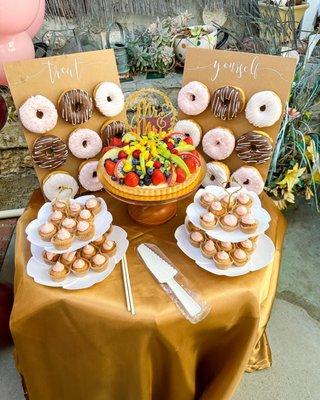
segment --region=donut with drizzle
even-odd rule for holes
[[[88,121],[91,117],[93,112],[93,101],[90,95],[85,91],[81,89],[74,89],[63,92],[60,96],[58,103],[58,112],[60,117],[73,125],[81,124]]]
[[[116,120],[112,120],[114,121],[108,121],[103,124],[100,130],[101,138],[104,146],[108,146],[109,145],[109,141],[115,136],[120,137],[127,131],[127,128],[124,122]]]
[[[255,163],[260,164],[270,159],[272,152],[272,140],[269,135],[262,131],[250,131],[240,136],[237,140],[235,149],[239,158],[243,161],[247,163]]]
[[[39,137],[34,143],[32,153],[33,160],[38,167],[45,169],[53,169],[58,167],[64,164],[66,160],[68,155],[68,151],[67,146],[58,136],[51,135]]]
[[[211,109],[215,117],[224,120],[229,120],[233,119],[243,110],[245,103],[245,99],[244,92],[239,88],[232,86],[223,86],[215,91],[212,96],[212,102]]]

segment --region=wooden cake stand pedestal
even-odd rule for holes
[[[129,204],[127,208],[129,214],[132,219],[142,225],[154,226],[155,225],[160,225],[168,221],[176,215],[177,209],[177,205],[176,201],[171,203],[165,204],[157,206],[143,206],[139,205]]]

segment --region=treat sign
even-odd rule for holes
[[[188,48],[186,58],[183,76],[183,86],[192,81],[198,81],[206,85],[210,92],[211,98],[209,105],[205,111],[198,115],[192,116],[184,114],[180,109],[178,119],[192,119],[200,125],[204,133],[216,127],[224,127],[232,130],[236,138],[247,132],[255,130],[261,130],[268,134],[272,139],[274,146],[285,111],[295,70],[296,63],[294,59],[265,55],[227,51],[192,48]],[[282,105],[282,116],[270,127],[258,128],[249,123],[245,116],[245,108],[232,120],[222,120],[214,116],[211,110],[213,92],[217,89],[226,85],[234,86],[243,90],[245,97],[245,106],[253,94],[262,91],[273,91],[280,98]],[[230,156],[223,161],[230,169],[231,173],[244,164],[253,166],[259,170],[265,180],[269,168],[270,160],[260,164],[256,163],[247,164],[242,161],[234,150]],[[203,154],[201,143],[198,148]],[[204,154],[206,160],[210,161],[209,157]]]
[[[113,49],[71,54],[10,63],[4,65],[11,92],[17,109],[31,96],[41,95],[49,99],[58,110],[58,101],[63,92],[73,89],[85,90],[93,99],[95,86],[104,81],[111,82],[120,85]],[[34,151],[34,143],[38,138],[53,135],[61,139],[63,143],[59,142],[55,145],[60,146],[68,143],[68,138],[72,131],[79,128],[88,128],[100,134],[101,127],[107,120],[115,120],[126,121],[124,109],[118,116],[109,118],[100,113],[94,105],[92,116],[88,121],[74,125],[66,121],[59,116],[57,123],[53,129],[43,134],[33,133],[23,127],[25,136],[30,152]],[[70,173],[77,181],[79,166],[85,159],[76,158],[69,149],[65,162],[56,168],[46,169],[35,166],[40,185],[48,174],[55,171],[64,171]],[[93,157],[97,159],[101,158],[101,153]],[[42,143],[36,149],[47,144]],[[92,159],[91,154],[87,158]]]

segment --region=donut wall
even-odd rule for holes
[[[180,120],[192,120],[202,128],[202,136],[198,149],[204,156],[207,162],[215,160],[225,164],[229,167],[231,174],[243,166],[251,166],[257,168],[265,182],[267,175],[272,153],[283,117],[295,70],[296,60],[281,57],[228,51],[188,48],[184,70],[181,90],[178,97],[179,111],[177,129],[185,129],[193,133],[190,121],[183,122]],[[262,191],[263,182],[260,176],[260,186],[256,191]],[[210,130],[221,127],[210,133],[206,135]]]
[[[100,159],[102,147],[106,145],[105,136],[109,133],[101,129],[103,125],[113,121],[120,121],[117,126],[126,120],[118,75],[116,63],[113,50],[106,50],[57,56],[17,62],[5,64],[5,69],[10,88],[23,128],[27,143],[35,164],[35,170],[41,185],[48,180],[48,174],[51,178],[54,172],[61,171],[72,174],[61,180],[61,186],[69,186],[76,191],[76,183],[73,178],[79,183],[80,192],[85,190],[79,182],[79,168],[82,172],[82,182],[88,182],[87,174],[91,174],[88,190],[95,190],[101,188],[95,172],[94,163],[87,163],[86,160]],[[109,82],[106,89],[101,82]],[[121,100],[114,103],[114,95]],[[57,186],[60,181],[55,173]],[[49,199],[51,194],[44,192]],[[86,167],[81,168],[86,163]]]

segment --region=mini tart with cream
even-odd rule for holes
[[[238,221],[237,217],[233,214],[231,213],[229,213],[220,218],[219,222],[222,229],[229,232],[233,231],[237,229],[239,224]]]
[[[58,200],[52,203],[52,210],[55,211],[60,211],[64,213],[66,213],[68,208],[68,206],[67,202]]]
[[[96,239],[97,240],[92,241],[92,243],[91,244],[98,247],[101,246],[106,239],[104,235],[101,235],[101,236]]]
[[[201,226],[205,229],[213,229],[217,224],[218,220],[216,216],[212,213],[210,212],[209,212],[202,214],[200,217],[200,222]]]
[[[218,250],[216,246],[216,245],[212,239],[209,239],[202,243],[201,242],[200,248],[202,255],[207,258],[212,258],[217,252]]]
[[[210,192],[206,192],[202,194],[199,201],[200,201],[201,206],[207,209],[210,205],[210,204],[216,200],[215,196],[211,193]]]
[[[49,222],[48,222],[44,224],[43,224],[39,227],[38,232],[40,236],[44,241],[48,241],[49,242],[56,233],[57,232],[57,228],[53,223]]]
[[[55,226],[59,226],[62,221],[65,217],[65,215],[62,211],[58,210],[54,211],[53,211],[49,217],[49,222],[53,223]]]
[[[237,242],[237,247],[240,249],[244,250],[247,254],[252,254],[254,251],[256,246],[254,242],[250,239],[249,239],[242,241],[238,243]]]
[[[215,263],[217,268],[222,269],[226,269],[232,265],[233,263],[232,259],[230,257],[229,253],[228,253],[225,251],[219,251],[214,255],[213,259]]]
[[[234,214],[239,218],[240,218],[247,214],[248,212],[248,208],[242,205],[236,205],[233,210]]]
[[[52,280],[58,282],[62,281],[68,276],[70,272],[68,268],[63,264],[60,262],[58,261],[50,268],[49,273],[49,274]]]
[[[101,246],[100,247],[100,251],[102,254],[106,254],[110,257],[115,255],[117,249],[117,245],[115,241],[109,240],[105,240]]]
[[[242,206],[244,206],[248,208],[251,207],[251,206],[253,202],[252,198],[246,193],[244,192],[240,192],[237,197],[236,200],[236,204]]]
[[[69,248],[72,244],[74,237],[74,235],[70,233],[67,229],[63,228],[60,228],[57,232],[52,238],[51,241],[52,243],[55,247],[56,248],[60,250],[65,250]]]
[[[210,205],[209,207],[209,211],[215,215],[215,216],[219,217],[223,216],[226,212],[226,208],[222,206],[221,202],[219,201],[213,201]]]
[[[94,218],[94,216],[91,211],[87,210],[88,209],[84,209],[82,210],[81,210],[78,216],[78,221],[80,221],[93,222]]]
[[[94,256],[97,252],[96,248],[91,244],[88,244],[81,249],[81,254],[82,258],[89,260]]]
[[[81,240],[86,241],[91,240],[94,235],[95,232],[93,224],[90,222],[81,220],[77,223],[76,230],[76,237]]]
[[[78,217],[79,213],[82,211],[83,207],[82,205],[74,201],[73,201],[69,204],[68,209],[68,216],[74,218]]]
[[[60,262],[64,264],[64,265],[69,267],[76,258],[77,256],[77,252],[75,251],[71,252],[67,252],[62,254],[60,258]]]
[[[90,268],[90,264],[89,261],[79,257],[77,257],[73,262],[71,265],[71,270],[76,276],[80,277],[85,276],[88,272]]]
[[[59,260],[60,254],[53,253],[48,251],[43,251],[42,256],[43,259],[45,263],[49,265],[53,265]]]
[[[190,243],[195,247],[198,247],[198,249],[205,240],[205,235],[203,232],[199,231],[194,231],[190,233],[189,238]]]
[[[102,208],[101,204],[101,200],[95,197],[94,198],[90,198],[85,204],[85,208],[91,212],[92,212],[92,214],[96,215],[100,212]]]
[[[254,233],[256,230],[258,226],[258,222],[254,217],[252,214],[249,213],[245,215],[240,219],[240,229],[245,233]]]
[[[91,269],[96,272],[101,272],[105,270],[107,268],[109,260],[109,256],[106,254],[97,253],[97,254],[92,257],[91,260]]]
[[[189,233],[194,232],[199,232],[202,230],[196,226],[187,218],[185,222],[185,224],[186,228]]]
[[[231,254],[232,259],[234,264],[239,267],[243,266],[248,262],[249,258],[247,253],[243,250],[239,248],[236,248]]]
[[[68,217],[64,219],[63,220],[61,223],[61,228],[65,228],[66,229],[71,233],[75,233],[76,229],[77,222],[73,219]]]
[[[234,244],[230,242],[226,241],[219,241],[218,244],[219,249],[222,251],[230,252],[231,251],[234,249]]]
[[[234,194],[225,194],[220,200],[220,201],[222,205],[225,209],[230,210],[235,206],[236,202],[236,198]]]

